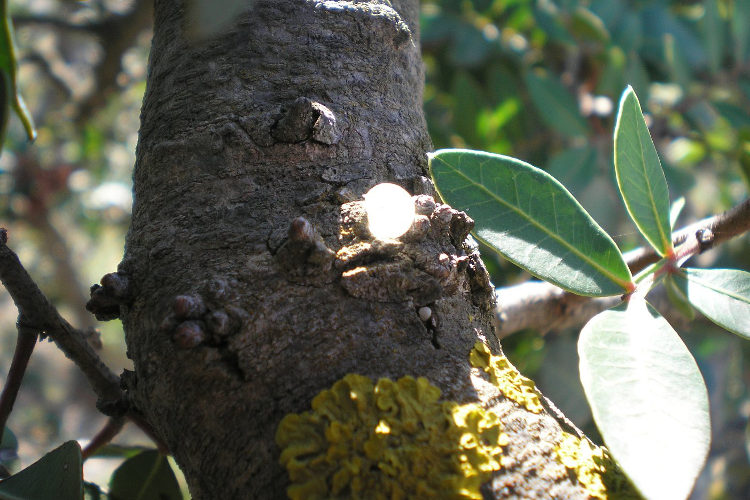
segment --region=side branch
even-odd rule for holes
[[[709,230],[712,236],[708,239],[700,238],[700,251],[703,252],[750,230],[750,197],[740,204],[718,215],[701,220],[673,233],[673,245],[676,247],[686,242],[689,238],[694,237],[701,231]],[[637,273],[649,265],[660,260],[658,255],[651,247],[641,247],[625,254],[625,259],[633,274]]]
[[[17,323],[18,333],[16,346],[4,387],[0,396],[0,433],[4,429],[15,402],[29,360],[37,341],[37,331],[26,326],[26,320],[20,315]]]
[[[19,318],[25,318],[25,327],[36,330],[42,339],[48,335],[69,358],[74,361],[88,379],[103,406],[114,410],[121,405],[125,408],[124,396],[119,383],[119,379],[102,361],[86,340],[84,333],[70,325],[58,312],[41,291],[21,264],[17,256],[7,245],[7,231],[0,228],[0,280],[8,291],[19,311]]]
[[[546,282],[530,281],[518,285],[497,289],[497,313],[499,320],[498,337],[503,338],[521,329],[535,329],[543,332],[577,326],[583,324],[596,314],[619,303],[620,297],[591,298],[574,295]],[[750,230],[750,198],[742,203],[723,213],[697,222],[673,233],[673,244],[677,246],[694,239],[699,252],[703,252]],[[659,260],[659,256],[651,247],[643,247],[624,254],[625,260],[634,275],[649,265]]]

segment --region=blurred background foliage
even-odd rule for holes
[[[629,83],[638,93],[666,171],[673,199],[683,195],[688,200],[678,226],[724,210],[746,198],[750,184],[750,0],[648,1],[602,0],[423,0],[421,8],[421,33],[426,73],[425,112],[435,147],[464,147],[511,155],[545,169],[562,181],[625,251],[642,244],[619,202],[612,171],[612,135],[619,95]],[[35,144],[27,145],[21,123],[12,118],[0,164],[0,224],[10,229],[10,243],[41,287],[75,325],[100,331],[90,338],[115,372],[128,366],[120,322],[96,323],[84,309],[89,285],[117,268],[130,215],[132,171],[150,37],[150,0],[16,0],[10,2],[18,46],[19,86],[38,126],[39,136]],[[699,362],[710,391],[714,440],[709,460],[692,496],[697,499],[750,498],[750,345],[699,320],[678,328]],[[106,421],[95,409],[93,395],[74,367],[51,345],[44,342],[35,352],[10,424],[19,439],[19,459],[11,467],[16,471],[66,439],[89,440]],[[503,340],[507,355],[585,431],[597,436],[578,381],[576,331],[553,332],[524,331]],[[699,258],[696,264],[750,269],[750,239],[745,236]],[[0,290],[0,376],[5,377],[15,341],[15,310],[5,290]],[[486,251],[482,252],[497,286],[515,283],[528,277]],[[88,460],[85,478],[104,485],[118,459]],[[129,426],[117,443],[150,445],[148,439]]]

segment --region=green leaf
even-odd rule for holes
[[[646,35],[641,18],[636,12],[628,11],[617,19],[617,27],[613,37],[615,44],[625,52],[635,54],[643,46]],[[621,90],[618,87],[617,91]]]
[[[734,55],[735,62],[739,65],[744,64],[749,40],[750,42],[750,0],[734,0],[733,7],[730,17],[730,30],[733,39]]]
[[[575,293],[590,296],[603,296],[621,294],[633,289],[631,274],[616,245],[560,183],[545,172],[514,158],[482,152],[466,150],[440,150],[430,156],[430,166],[437,189],[445,202],[468,213],[475,221],[474,234],[505,257],[534,275]]]
[[[691,74],[690,69],[686,63],[681,47],[677,43],[673,34],[665,34],[663,42],[664,46],[664,59],[669,71],[670,79],[687,89],[691,82]]]
[[[453,33],[454,43],[448,47],[447,54],[449,59],[453,65],[460,67],[474,67],[484,62],[491,53],[492,45],[477,27],[470,23],[461,23]]]
[[[554,155],[549,161],[545,170],[563,184],[575,192],[580,193],[596,177],[597,169],[598,154],[596,148],[589,146],[582,146],[563,151]]]
[[[750,127],[750,115],[742,108],[726,102],[714,102],[710,104],[719,114],[722,117],[734,128]]]
[[[110,480],[110,486],[109,499],[114,500],[182,500],[182,494],[178,483],[166,457],[156,450],[147,450],[125,461],[113,474]]]
[[[677,221],[685,205],[685,197],[683,196],[676,199],[670,208],[669,216],[670,226],[673,231]]]
[[[687,497],[706,459],[711,436],[707,390],[695,361],[677,334],[665,320],[639,296],[632,296],[629,302],[595,316],[586,324],[581,333],[578,346],[581,380],[595,420],[607,447],[633,483],[646,498],[657,500],[683,499]]]
[[[36,132],[31,115],[16,88],[16,63],[12,24],[8,11],[7,0],[0,0],[0,39],[0,89],[3,93],[0,111],[0,146],[4,141],[9,111],[13,109],[23,124],[29,140],[33,141],[36,137]]]
[[[603,59],[600,69],[601,73],[598,79],[597,86],[595,90],[595,94],[613,95],[619,92],[623,88],[626,83],[625,78],[625,70],[627,59],[625,52],[618,46],[613,45],[607,49],[606,53],[601,55]]]
[[[704,0],[704,14],[702,20],[702,34],[707,55],[709,68],[713,74],[718,74],[723,57],[724,49],[724,39],[727,30],[721,17],[719,12],[717,0]]]
[[[7,500],[26,500],[30,499],[39,500],[80,500],[83,495],[82,460],[80,447],[76,441],[68,441],[56,449],[46,454],[39,460],[28,467],[0,483],[0,499]]]
[[[4,462],[7,460],[12,460],[17,458],[18,441],[14,433],[6,426],[3,430],[2,437],[0,444],[0,462]]]
[[[681,270],[673,275],[677,287],[692,305],[706,317],[720,326],[734,333],[750,339],[750,273],[744,271],[731,269],[692,269],[688,268]]]
[[[610,40],[610,35],[602,20],[592,11],[582,6],[579,6],[571,13],[570,28],[571,33],[585,40],[590,40],[598,42],[605,43]]]
[[[0,479],[5,479],[11,475],[10,471],[18,458],[18,442],[14,433],[6,426],[3,430],[2,439],[0,443]]]
[[[689,66],[695,70],[702,68],[707,64],[707,55],[702,42],[695,31],[688,23],[689,21],[679,14],[671,7],[662,2],[649,2],[648,6],[639,12],[643,26],[643,32],[646,39],[641,51],[641,55],[655,64],[662,64],[659,56],[661,52],[660,47],[666,35],[670,35],[674,37],[676,43],[681,49]]]
[[[430,11],[422,10],[420,17],[420,39],[423,45],[426,45],[448,41],[453,37],[455,32],[460,26],[460,21],[454,16],[449,13],[447,14],[441,11]]]
[[[615,129],[614,142],[615,171],[618,185],[629,213],[641,233],[660,255],[667,256],[673,252],[669,220],[669,199],[667,183],[659,158],[645,122],[640,105],[632,87],[628,87],[622,95]]]
[[[543,73],[529,72],[525,76],[525,81],[532,100],[542,120],[546,124],[564,136],[571,137],[587,136],[589,132],[588,124],[579,111],[578,104],[576,100],[560,82]]]
[[[638,94],[647,98],[650,92],[650,76],[647,70],[644,62],[636,52],[627,53],[627,58],[625,70],[625,79],[638,93]]]
[[[550,39],[574,46],[576,42],[570,35],[563,24],[562,20],[564,16],[560,9],[556,6],[554,2],[533,2],[533,14],[537,25]]]
[[[91,457],[106,458],[130,458],[144,451],[154,449],[143,446],[124,446],[110,443],[97,449],[97,450]]]
[[[693,320],[695,317],[695,311],[684,293],[680,290],[675,282],[672,274],[668,274],[664,280],[664,284],[668,300],[675,308],[689,320]]]
[[[104,497],[106,498],[100,487],[94,483],[88,482],[84,482],[84,500],[99,500]]]
[[[464,138],[467,144],[475,143],[479,140],[476,127],[477,116],[483,107],[482,98],[482,90],[479,85],[468,72],[462,71],[456,74],[452,83],[452,94],[455,100],[454,107],[454,123],[456,131]]]

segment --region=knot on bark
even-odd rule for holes
[[[298,143],[311,139],[317,142],[330,145],[337,143],[341,137],[341,133],[336,116],[331,110],[321,103],[315,102],[305,97],[299,97],[290,105],[286,109],[282,109],[282,115],[272,127],[271,136],[277,141],[287,143]]]
[[[415,307],[426,306],[445,296],[454,294],[463,288],[473,294],[474,287],[481,284],[481,273],[484,269],[474,248],[469,246],[466,238],[473,226],[473,221],[469,216],[446,205],[437,203],[429,195],[419,195],[412,198],[415,205],[415,218],[409,230],[398,239],[376,240],[369,231],[364,203],[359,201],[344,204],[341,211],[339,236],[342,246],[336,255],[335,267],[341,272],[341,285],[352,296],[382,302],[411,301]]]
[[[207,283],[199,293],[193,293],[176,296],[172,301],[170,310],[164,318],[160,326],[160,331],[170,336],[176,347],[180,349],[191,349],[202,344],[213,346],[224,345],[229,337],[239,332],[244,322],[249,318],[249,314],[243,309],[236,305],[238,297],[235,291],[237,285],[235,281],[228,281],[221,279],[214,279]]]
[[[287,238],[278,249],[274,256],[281,270],[290,281],[303,283],[324,282],[330,282],[332,278],[330,273],[335,257],[335,253],[327,247],[323,239],[319,236],[310,222],[303,217],[297,217],[290,223]]]
[[[94,314],[98,321],[106,321],[116,319],[120,317],[120,305],[127,305],[132,301],[132,297],[128,277],[125,273],[119,271],[114,273],[109,273],[103,276],[99,284],[95,284],[90,287],[90,299],[86,305],[86,309],[90,312]]]
[[[397,11],[389,5],[383,3],[361,2],[316,2],[314,7],[354,15],[368,20],[370,23],[368,27],[373,31],[382,33],[384,40],[391,40],[395,48],[400,48],[405,44],[412,39],[412,34],[408,25]]]

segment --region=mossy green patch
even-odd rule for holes
[[[439,401],[441,392],[425,378],[404,377],[395,382],[384,377],[375,384],[367,377],[349,374],[313,399],[312,410],[299,414],[289,414],[280,422],[276,435],[276,442],[281,450],[280,463],[287,469],[292,484],[287,491],[291,499],[346,498],[381,499],[431,498],[460,499],[482,499],[478,488],[502,467],[502,447],[508,444],[508,438],[497,415],[474,404],[461,405],[451,401]]]
[[[493,355],[482,342],[477,342],[470,354],[470,362],[473,367],[483,369],[489,376],[490,382],[500,390],[505,397],[516,402],[533,413],[540,413],[543,409],[538,392],[533,381],[521,375],[519,371],[510,363],[506,357]]]
[[[642,498],[634,487],[614,461],[605,448],[592,445],[587,439],[577,437],[571,434],[563,432],[561,441],[556,450],[558,460],[577,477],[578,481],[586,488],[591,498],[605,500],[637,500]]]

